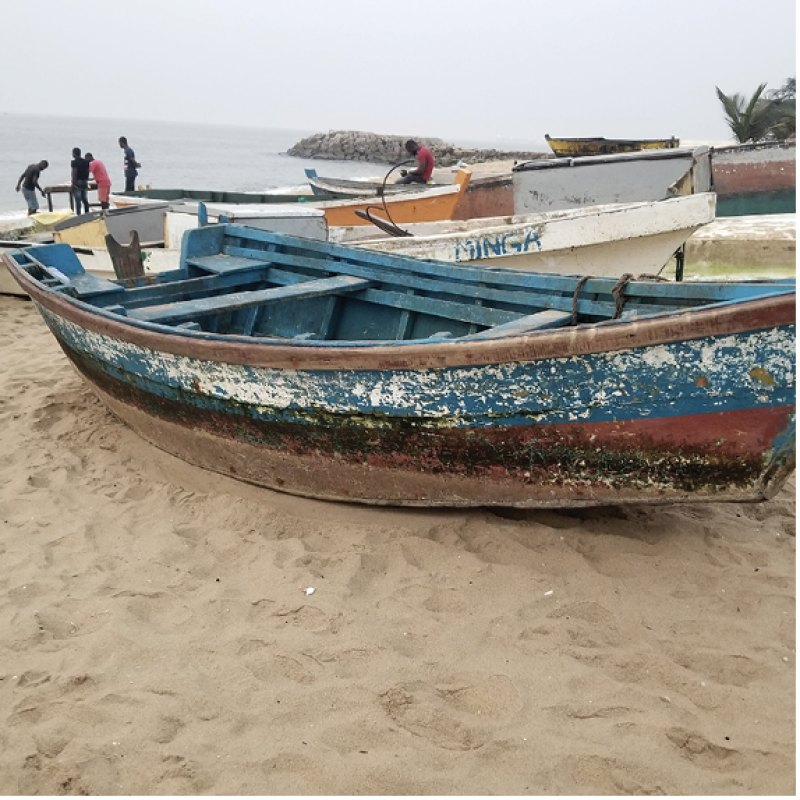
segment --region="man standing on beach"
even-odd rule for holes
[[[137,169],[141,165],[136,161],[134,151],[128,144],[127,138],[123,136],[119,138],[119,145],[124,151],[124,162],[125,192],[134,191],[135,185],[135,179],[138,174]]]
[[[405,144],[406,152],[417,157],[417,166],[411,170],[401,170],[401,178],[396,181],[397,184],[426,183],[430,180],[434,169],[434,159],[433,155],[429,149],[420,145],[413,140],[408,140]]]
[[[109,198],[111,186],[111,182],[103,162],[94,158],[92,154],[87,152],[84,157],[89,163],[89,170],[97,185],[98,199],[102,209],[109,209]]]
[[[39,177],[41,172],[46,169],[49,165],[48,161],[43,160],[36,164],[29,165],[20,177],[16,187],[16,191],[20,191],[21,185],[23,196],[25,197],[28,209],[28,215],[32,217],[39,209],[38,199],[36,195],[37,188],[44,198],[44,192],[39,184]]]
[[[88,160],[82,157],[80,148],[75,147],[72,151],[73,159],[71,163],[71,183],[72,193],[74,200],[74,213],[77,215],[81,214],[81,206],[83,203],[84,209],[84,213],[89,213],[88,191],[89,173],[89,164]]]

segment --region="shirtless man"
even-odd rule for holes
[[[20,177],[15,190],[19,192],[21,188],[27,204],[29,217],[37,212],[39,207],[38,200],[36,196],[36,190],[37,188],[44,198],[44,192],[39,184],[39,177],[42,171],[49,166],[48,161],[43,160],[36,164],[29,165]]]

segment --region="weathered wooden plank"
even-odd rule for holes
[[[519,335],[542,329],[549,329],[568,325],[571,320],[571,314],[561,312],[554,310],[549,310],[520,318],[516,320],[461,338],[478,339],[488,339],[501,338],[506,336]]]
[[[197,257],[187,259],[187,266],[193,266],[217,274],[228,272],[269,267],[270,259],[266,258],[264,251],[252,256],[238,256],[225,254]]]
[[[304,240],[249,228],[246,232],[236,230],[236,239],[242,241],[250,240],[254,243],[268,242],[276,246],[276,250],[268,257],[276,259],[293,249],[300,250],[317,263],[324,258],[344,258],[353,265],[378,266],[383,270],[429,274],[434,263],[437,275],[466,282],[502,286],[516,286],[531,291],[554,292],[572,292],[579,278],[570,276],[517,272],[499,269],[480,269],[440,261],[432,262],[400,256],[390,256],[376,251],[355,253],[355,249],[332,243]],[[746,296],[747,290],[739,286],[717,282],[705,284],[667,282],[669,297],[691,300],[695,305],[700,298],[715,302]],[[664,293],[664,282],[641,281],[630,286],[629,294],[633,296],[656,297]],[[590,280],[583,287],[587,294],[609,294],[618,279],[597,277]],[[263,252],[259,243],[253,248],[229,245],[224,248],[226,253],[244,255],[247,250],[254,254]]]
[[[570,279],[570,294],[549,293],[538,287],[528,290],[525,274],[512,274],[512,280],[500,280],[501,288],[494,288],[489,284],[480,282],[475,276],[470,276],[468,281],[434,279],[430,278],[431,264],[427,264],[427,272],[417,271],[387,270],[350,261],[322,260],[277,252],[272,254],[275,264],[284,267],[304,268],[324,273],[346,274],[386,283],[397,281],[397,285],[410,288],[416,291],[448,294],[456,298],[471,298],[497,304],[515,305],[530,312],[551,308],[572,312],[572,294],[579,279]],[[611,291],[616,281],[607,282],[603,292],[586,289],[605,279],[591,279],[583,285],[579,294],[578,311],[582,316],[611,317],[616,310]],[[660,284],[647,284],[655,289],[645,296],[664,296],[663,303],[647,303],[650,313],[682,307],[685,300],[663,295],[663,291],[656,291]],[[628,299],[645,299],[641,284],[626,284],[625,294]],[[494,284],[499,269],[488,276]],[[425,262],[421,262],[420,271],[425,269]],[[238,249],[236,252],[257,252]],[[472,267],[466,271],[479,272]],[[435,271],[439,274],[438,261]],[[271,271],[271,275],[281,274]]]
[[[142,261],[142,254],[138,230],[133,230],[130,235],[130,242],[126,244],[118,242],[111,233],[107,234],[105,238],[106,247],[110,256],[116,277],[120,279],[144,277],[144,269]]]
[[[212,293],[234,288],[244,290],[264,282],[267,270],[263,267],[255,269],[250,273],[210,275],[180,280],[169,280],[152,285],[123,289],[119,287],[119,296],[110,296],[107,301],[104,297],[103,302],[117,302],[124,297],[126,308],[134,308],[148,305],[154,300],[163,301],[178,297],[185,299],[194,299]]]
[[[248,292],[238,292],[220,296],[209,297],[130,310],[129,316],[138,320],[165,324],[189,321],[196,317],[213,315],[223,311],[232,311],[286,300],[324,296],[335,292],[363,290],[371,284],[367,281],[347,276],[336,277],[307,282],[293,286],[266,289]]]
[[[483,306],[455,302],[446,300],[377,289],[368,289],[364,294],[365,301],[444,318],[479,324],[489,327],[513,321],[523,316],[518,312],[509,311]]]

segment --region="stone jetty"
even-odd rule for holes
[[[291,156],[323,160],[350,160],[377,163],[395,164],[411,159],[404,147],[406,140],[412,139],[429,148],[433,153],[437,167],[453,166],[460,161],[470,164],[480,162],[522,160],[552,157],[552,153],[545,153],[462,148],[435,138],[410,135],[406,136],[386,135],[357,131],[330,131],[326,133],[318,133],[301,140],[286,152]]]

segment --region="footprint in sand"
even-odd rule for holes
[[[411,734],[424,738],[439,747],[449,750],[470,750],[480,748],[492,739],[493,733],[521,708],[521,701],[514,683],[506,676],[492,675],[475,681],[443,686],[435,686],[422,682],[399,684],[380,695],[380,704],[393,721]]]

